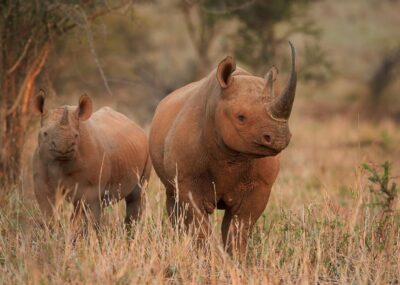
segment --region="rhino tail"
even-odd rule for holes
[[[149,155],[147,155],[145,163],[139,180],[139,186],[142,188],[146,186],[145,184],[148,182],[150,174],[151,168],[151,160]]]

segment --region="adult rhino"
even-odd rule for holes
[[[225,246],[230,253],[238,251],[241,255],[245,252],[248,236],[252,227],[267,205],[271,189],[279,171],[279,154],[289,143],[291,136],[288,124],[296,89],[295,52],[294,46],[290,43],[292,56],[291,73],[287,85],[279,96],[274,95],[274,85],[276,69],[272,68],[264,78],[254,76],[236,66],[233,58],[227,57],[205,78],[176,90],[162,100],[158,106],[153,121],[149,139],[150,145],[150,154],[154,168],[166,188],[167,209],[172,221],[176,221],[177,215],[185,210],[184,221],[186,227],[193,223],[199,229],[198,238],[202,241],[209,232],[209,216],[215,208],[225,210],[222,225],[222,237]]]
[[[124,115],[107,107],[102,108],[92,114],[92,102],[89,96],[81,95],[78,106],[63,106],[47,111],[44,106],[45,100],[44,94],[42,90],[34,101],[33,108],[41,117],[41,126],[38,137],[38,145],[33,156],[34,182],[34,191],[41,210],[48,218],[52,218],[57,195],[57,191],[63,191],[71,202],[76,206],[77,213],[82,213],[83,205],[89,209],[97,226],[101,215],[101,209],[105,202],[116,200],[125,199],[126,203],[126,223],[137,220],[143,210],[142,196],[143,192],[142,186],[149,178],[151,167],[148,150],[148,141],[146,135],[142,129]]]

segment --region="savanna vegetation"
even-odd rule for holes
[[[256,1],[158,0],[146,1],[0,1],[0,124],[0,284],[59,284],[63,283],[146,284],[270,284],[313,283],[398,284],[400,277],[400,206],[399,202],[400,158],[400,59],[399,1]],[[207,74],[228,54],[235,56],[239,65],[262,77],[273,64],[280,69],[281,85],[285,82],[289,61],[286,42],[289,38],[297,48],[299,84],[290,124],[293,136],[290,145],[281,155],[281,171],[264,214],[257,223],[250,239],[246,261],[232,258],[224,251],[220,237],[221,211],[212,215],[213,233],[205,250],[197,250],[192,237],[171,226],[166,213],[164,188],[154,173],[146,191],[146,213],[129,235],[124,227],[124,203],[106,208],[99,235],[91,228],[86,236],[77,236],[78,230],[70,221],[71,208],[60,195],[57,205],[58,223],[52,228],[43,220],[33,194],[31,158],[39,122],[29,109],[30,100],[41,87],[47,90],[49,107],[76,103],[81,94],[87,93],[94,99],[95,109],[107,104],[138,122],[148,131],[156,104],[169,92]]]

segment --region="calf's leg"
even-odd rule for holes
[[[50,190],[43,180],[37,174],[34,178],[34,191],[36,199],[39,205],[40,210],[45,219],[45,221],[50,223],[54,222],[54,217],[55,195],[55,191],[50,191]]]
[[[84,235],[86,235],[88,231],[89,224],[92,223],[97,233],[98,233],[100,229],[101,213],[101,205],[99,201],[87,201],[79,200],[74,203],[75,209],[72,218],[73,223],[75,226],[79,225],[80,227],[79,231]]]

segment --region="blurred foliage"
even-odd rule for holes
[[[265,72],[267,67],[277,63],[277,56],[287,57],[286,43],[288,39],[296,35],[302,35],[309,39],[306,43],[306,53],[302,62],[302,71],[299,76],[304,80],[313,80],[319,82],[324,82],[331,76],[332,66],[325,52],[318,43],[320,32],[315,22],[305,17],[310,6],[317,0],[286,0],[272,1],[250,0],[236,0],[232,1],[220,0],[214,1],[208,0],[190,2],[190,6],[199,5],[198,11],[200,22],[200,27],[209,33],[200,33],[200,37],[195,41],[204,43],[195,46],[205,54],[212,39],[210,34],[215,37],[217,24],[234,20],[238,25],[232,36],[234,44],[233,51],[238,60],[258,73]],[[229,27],[227,23],[222,29]],[[203,55],[202,60],[207,57]],[[189,3],[183,0],[182,3]]]
[[[151,120],[151,112],[159,99],[182,85],[201,78],[208,74],[225,55],[233,54],[242,66],[260,76],[273,64],[284,69],[288,67],[289,55],[286,42],[289,38],[295,45],[298,52],[298,66],[299,78],[311,88],[307,94],[323,101],[332,100],[342,103],[349,98],[355,104],[365,97],[367,84],[384,54],[384,48],[395,47],[395,30],[392,25],[398,22],[390,12],[395,10],[398,4],[390,2],[379,4],[375,2],[352,2],[337,4],[327,1],[275,1],[268,3],[256,0],[243,1],[205,0],[154,0],[135,2],[130,16],[124,13],[103,18],[92,26],[95,48],[108,82],[115,96],[120,91],[130,92],[134,102],[129,106],[141,114],[144,106],[150,113],[137,115],[143,123]],[[95,94],[104,94],[104,86],[99,80],[104,81],[99,75],[98,69],[94,64],[92,52],[82,52],[88,50],[87,36],[83,34],[78,46],[64,45],[66,53],[61,52],[61,64],[54,63],[56,75],[61,71],[73,76],[57,76],[54,89],[68,91],[85,88]],[[385,103],[394,97],[398,83],[396,71],[385,93]],[[74,49],[74,62],[65,61],[65,57],[70,57]],[[324,83],[324,89],[316,90],[316,83]],[[268,32],[273,35],[272,43],[266,41]],[[152,107],[146,106],[145,98],[149,98]],[[124,99],[125,107],[130,102]],[[364,22],[365,17],[372,19]]]
[[[226,20],[226,14],[212,13],[208,11],[209,8],[213,8],[219,2],[207,0],[201,1],[194,1],[178,0],[175,5],[180,9],[183,16],[185,25],[188,31],[188,35],[196,52],[198,58],[197,65],[194,76],[199,78],[205,75],[210,67],[211,63],[210,56],[210,50],[213,43],[217,37],[221,35],[221,31],[225,29],[220,24]]]
[[[314,23],[300,18],[307,12],[307,7],[314,1],[304,0],[299,1],[291,0],[280,0],[278,1],[254,1],[254,3],[232,13],[236,17],[240,20],[241,24],[237,35],[238,39],[238,43],[235,49],[235,52],[238,58],[247,64],[257,67],[262,63],[272,65],[279,48],[281,48],[281,44],[287,42],[288,38],[297,33],[302,33],[307,35],[316,36],[319,32]],[[283,23],[287,24],[283,32],[278,33],[277,26]],[[244,2],[238,0],[234,2]]]
[[[315,43],[311,44],[306,44],[303,56],[305,64],[301,66],[301,71],[300,76],[302,80],[309,81],[315,81],[320,83],[324,83],[331,79],[334,72],[333,64],[329,58],[327,57],[326,52],[322,49],[320,45]]]

